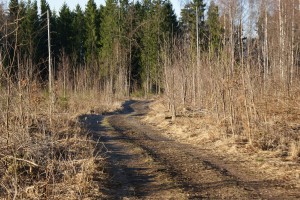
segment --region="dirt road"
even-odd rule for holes
[[[87,115],[85,118],[87,127],[93,134],[94,139],[102,143],[98,150],[105,154],[107,158],[106,172],[108,175],[105,181],[105,187],[101,189],[105,199],[300,199],[299,191],[291,185],[275,180],[268,180],[262,176],[249,171],[244,167],[240,167],[239,162],[228,162],[225,157],[212,154],[209,150],[200,147],[184,144],[174,140],[164,137],[158,129],[150,125],[142,123],[140,119],[148,112],[148,101],[129,101],[124,103],[122,111],[105,115]]]

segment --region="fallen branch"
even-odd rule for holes
[[[20,158],[15,157],[13,156],[5,155],[0,153],[0,155],[4,157],[5,158],[12,159],[23,162],[27,163],[33,166],[38,167],[39,165],[31,161]]]

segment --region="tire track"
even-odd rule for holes
[[[106,186],[99,189],[105,195],[104,199],[187,199],[186,195],[172,179],[170,175],[164,172],[162,165],[153,161],[152,157],[143,149],[120,131],[116,131],[108,122],[106,117],[99,115],[89,115],[84,117],[86,120],[85,124],[87,129],[91,132],[92,136],[95,141],[100,141],[101,145],[98,146],[97,151],[105,155],[106,157],[105,172],[107,176],[104,185]],[[95,174],[94,180],[99,180],[98,175]]]
[[[163,166],[160,170],[170,175],[175,182],[188,194],[189,199],[287,199],[297,199],[299,194],[294,190],[286,190],[285,185],[273,180],[265,180],[263,177],[259,178],[249,175],[247,171],[239,168],[238,162],[229,164],[224,160],[216,155],[213,155],[207,150],[190,146],[190,145],[179,143],[164,137],[160,132],[151,126],[142,124],[139,119],[146,113],[148,102],[135,102],[131,101],[126,103],[121,114],[114,114],[109,117],[109,122],[118,132],[126,137],[128,141],[140,147],[158,163]]]

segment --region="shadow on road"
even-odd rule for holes
[[[80,115],[79,120],[83,126],[89,133],[89,134],[97,144],[94,155],[101,155],[105,157],[105,170],[109,176],[107,180],[103,182],[103,178],[96,176],[102,176],[96,172],[95,175],[94,180],[102,180],[104,187],[99,188],[102,193],[109,199],[120,199],[134,197],[142,198],[149,195],[150,192],[160,191],[161,188],[154,188],[151,191],[142,189],[140,188],[146,188],[155,180],[153,180],[155,176],[146,172],[151,168],[138,164],[140,155],[131,152],[132,148],[134,145],[130,143],[130,139],[124,135],[118,130],[117,132],[105,119],[108,117],[116,115],[126,115],[136,113],[132,105],[139,102],[134,100],[130,100],[123,103],[121,110],[100,115],[94,114],[90,114]]]
[[[91,114],[83,115],[79,118],[82,123],[91,134],[94,141],[99,141],[103,146],[99,145],[96,150],[95,155],[99,152],[107,157],[105,166],[109,176],[106,180],[105,187],[99,187],[101,192],[106,195],[107,199],[119,199],[132,198],[145,199],[145,197],[160,197],[161,191],[166,190],[172,190],[175,188],[174,184],[166,183],[162,181],[167,180],[172,180],[185,192],[189,194],[189,199],[220,199],[224,198],[231,199],[269,199],[269,197],[276,197],[270,199],[281,199],[285,196],[289,199],[295,199],[299,198],[298,191],[292,191],[287,194],[283,193],[284,189],[284,185],[275,181],[258,179],[254,177],[250,178],[241,174],[242,170],[238,171],[239,161],[234,165],[227,164],[219,157],[211,154],[205,149],[178,142],[172,139],[167,138],[158,131],[145,124],[139,122],[140,116],[146,115],[149,110],[149,105],[150,101],[142,101],[130,100],[123,103],[122,108],[116,112],[106,113],[102,115]],[[149,156],[153,161],[150,166],[139,161],[148,157],[145,156]],[[161,174],[158,173],[163,173],[168,174],[168,179],[157,179]],[[137,147],[143,150],[135,152],[131,150]],[[160,167],[154,167],[155,163],[159,163]],[[278,188],[283,191],[277,193]],[[164,199],[162,198],[151,198],[154,199]]]

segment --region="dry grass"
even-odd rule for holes
[[[0,117],[0,198],[9,199],[96,199],[101,197],[98,183],[92,180],[96,169],[101,168],[103,158],[99,157],[96,151],[96,142],[89,137],[87,132],[81,125],[77,116],[84,113],[96,112],[101,113],[115,108],[119,105],[105,102],[101,96],[94,93],[82,94],[73,94],[63,98],[57,95],[54,104],[54,109],[51,115],[52,123],[50,126],[48,94],[34,84],[29,87],[29,93],[25,89],[20,90],[15,88],[9,93],[5,90],[1,89],[0,105],[1,112]],[[7,107],[7,101],[9,101],[9,107]]]
[[[275,104],[271,101],[267,101],[270,109],[269,111],[271,115],[265,119],[269,119],[260,123],[253,130],[253,144],[250,146],[247,136],[242,134],[238,135],[232,135],[228,129],[229,124],[219,120],[214,113],[208,111],[203,115],[194,117],[189,115],[178,115],[174,121],[169,118],[170,114],[166,105],[167,100],[160,99],[153,102],[150,106],[150,111],[144,119],[145,122],[151,123],[164,130],[165,134],[182,142],[198,146],[209,149],[219,155],[223,155],[226,159],[234,162],[239,161],[239,165],[244,165],[257,173],[262,172],[271,179],[277,179],[287,181],[300,187],[299,174],[300,174],[299,163],[300,159],[299,128],[299,111],[295,107],[293,112],[286,112],[288,106],[292,107],[298,104],[293,100],[287,101],[281,104]],[[257,106],[259,113],[267,113],[264,109]],[[272,112],[271,109],[275,111],[277,112]]]
[[[296,142],[292,142],[290,146],[290,149],[289,150],[291,159],[295,160],[299,159],[300,155],[300,141]]]

